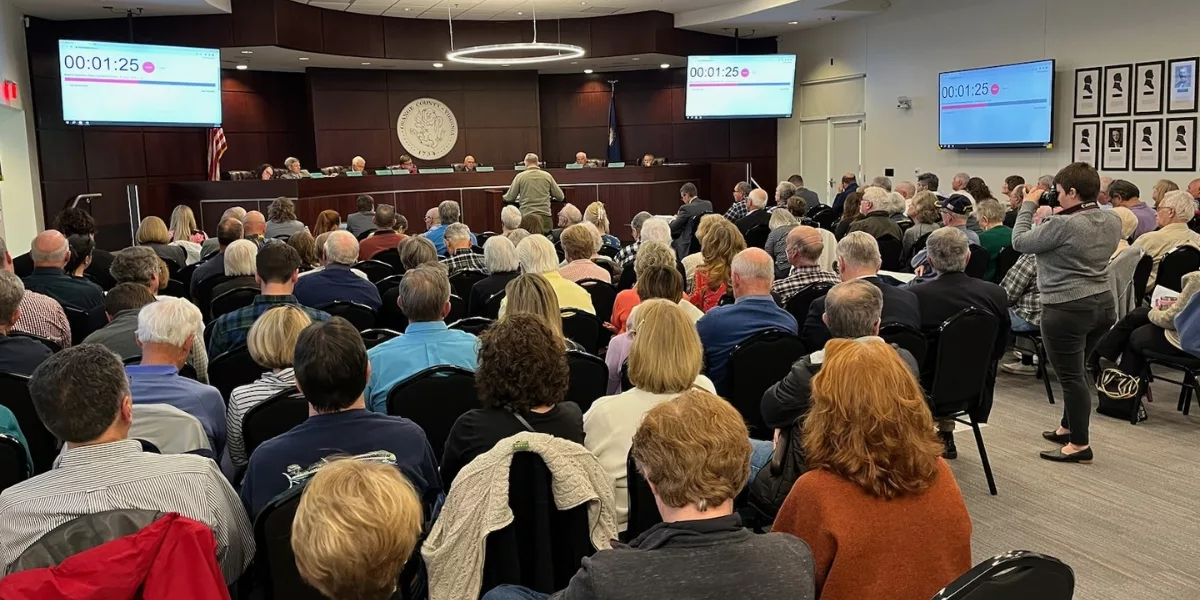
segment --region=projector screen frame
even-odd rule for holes
[[[938,148],[944,150],[994,150],[1017,149],[1052,149],[1055,141],[1056,127],[1058,120],[1058,112],[1056,104],[1058,97],[1058,89],[1057,59],[1049,58],[1012,63],[1007,63],[968,69],[961,69],[939,72],[937,81],[938,117]],[[1051,67],[1050,96],[1049,100],[1050,116],[1049,139],[1046,143],[1031,142],[967,144],[941,144],[942,135],[941,84],[942,76],[951,73],[960,73],[1049,62]]]

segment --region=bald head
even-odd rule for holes
[[[1196,200],[1200,200],[1200,179],[1195,179],[1190,182],[1187,188],[1187,192]]]
[[[36,236],[31,245],[31,257],[34,262],[35,267],[45,267],[64,268],[70,256],[68,241],[62,233],[56,230],[47,230]]]
[[[825,311],[823,318],[833,338],[856,338],[878,334],[883,302],[882,292],[876,285],[861,279],[854,279],[839,284],[830,289],[825,300]]]
[[[786,240],[786,250],[789,263],[796,267],[815,266],[824,250],[822,239],[815,227],[803,226],[794,227],[788,234]]]
[[[761,248],[749,248],[737,254],[732,262],[732,271],[733,289],[735,298],[769,295],[774,273],[774,262],[772,257]]]
[[[766,205],[768,198],[766,191],[760,188],[755,188],[747,197],[747,203],[750,210],[757,210],[761,209]]]
[[[254,235],[265,235],[266,229],[266,220],[264,215],[258,211],[248,211],[243,220],[243,234],[248,237]]]
[[[916,193],[916,186],[911,182],[907,181],[903,181],[895,185],[895,191],[901,195],[906,201],[912,199]]]

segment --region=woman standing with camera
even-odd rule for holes
[[[1046,193],[1037,188],[1026,195],[1018,213],[1012,236],[1012,246],[1016,251],[1037,255],[1037,277],[1042,303],[1041,333],[1049,360],[1058,375],[1064,394],[1064,414],[1059,428],[1042,433],[1044,439],[1063,445],[1060,449],[1040,453],[1043,459],[1059,462],[1091,463],[1093,456],[1088,437],[1088,425],[1091,409],[1091,387],[1087,381],[1086,361],[1103,336],[1116,321],[1114,300],[1108,286],[1107,263],[1116,246],[1121,230],[1120,218],[1108,211],[1099,210],[1098,197],[1101,182],[1097,171],[1088,163],[1074,163],[1062,169],[1055,177],[1055,189]]]

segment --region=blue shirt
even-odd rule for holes
[[[216,388],[179,375],[176,367],[168,365],[130,365],[125,368],[129,381],[133,404],[169,404],[197,418],[203,427],[215,456],[220,456],[226,441],[225,403],[220,393]]]
[[[745,296],[736,299],[735,304],[715,307],[699,320],[696,325],[704,350],[708,377],[714,384],[718,395],[727,396],[727,365],[730,354],[735,347],[749,337],[762,331],[774,328],[797,334],[798,325],[794,317],[776,304],[771,296]]]
[[[447,225],[437,225],[422,235],[435,244],[439,256],[444,256],[447,252],[444,240],[445,232]],[[475,235],[471,232],[470,237],[472,245],[477,245],[477,240]]]
[[[403,334],[375,347],[368,351],[371,373],[364,395],[368,409],[380,413],[387,413],[387,396],[394,385],[429,367],[440,365],[458,366],[472,371],[476,369],[478,339],[470,333],[448,329],[443,321],[410,323]]]
[[[289,483],[284,474],[288,466],[295,464],[307,468],[321,459],[336,454],[354,455],[383,449],[396,455],[398,467],[412,484],[426,507],[431,507],[442,489],[433,452],[422,429],[406,418],[376,414],[359,408],[341,412],[314,415],[284,434],[262,443],[251,455],[240,492],[241,498],[252,521],[275,496],[289,489]]]
[[[319,271],[299,279],[294,288],[294,295],[301,305],[313,307],[322,307],[337,301],[348,301],[365,305],[377,312],[382,308],[382,300],[375,285],[353,273],[348,265],[330,263]]]

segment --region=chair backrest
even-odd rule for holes
[[[473,372],[457,366],[437,365],[419,372],[396,384],[389,392],[387,402],[387,414],[406,417],[422,427],[439,462],[442,456],[446,440],[455,421],[464,413],[480,406]]]
[[[188,292],[187,285],[181,281],[173,278],[169,281],[167,287],[159,294],[162,295],[177,298],[188,298]]]
[[[347,171],[347,169],[345,166],[337,165],[335,166],[324,167],[320,168],[320,172],[326,176],[343,173]]]
[[[467,312],[466,301],[459,295],[452,293],[449,298],[450,310],[444,319],[445,324],[451,324],[467,317]]]
[[[351,267],[359,270],[367,275],[369,281],[376,283],[387,277],[395,274],[393,267],[387,263],[377,260],[371,259],[356,263]]]
[[[1014,551],[988,559],[982,562],[949,584],[934,596],[933,600],[1007,600],[1015,598],[1026,600],[1069,600],[1073,598],[1075,580],[1073,570],[1056,558],[1028,551]]]
[[[771,439],[770,432],[763,422],[760,409],[762,396],[769,386],[783,379],[789,372],[793,364],[805,354],[805,348],[799,337],[783,330],[771,329],[754,334],[741,342],[730,352],[728,368],[729,391],[727,400],[740,412],[747,423],[753,439]]]
[[[977,407],[981,400],[997,332],[997,317],[984,309],[972,306],[964,309],[948,319],[940,326],[934,339],[930,340],[934,354],[933,382],[928,392],[934,417],[949,417],[971,412]]]
[[[227,403],[232,392],[236,387],[254,382],[265,372],[270,370],[258,365],[251,356],[247,346],[243,343],[232,348],[211,360],[208,367],[209,384],[218,389]]]
[[[502,302],[505,297],[506,291],[502,289],[493,294],[486,300],[484,313],[482,316],[493,319],[498,319]]]
[[[178,262],[171,258],[161,257],[160,258],[168,268],[169,278],[172,279],[177,279],[181,268]]]
[[[804,323],[810,309],[811,304],[817,299],[825,296],[834,285],[827,282],[817,282],[805,286],[798,290],[787,302],[784,309],[791,314],[800,324]]]
[[[1134,302],[1140,304],[1145,297],[1146,299],[1149,277],[1153,269],[1153,257],[1146,253],[1139,261],[1135,269],[1132,282],[1134,289]]]
[[[915,255],[925,248],[927,243],[928,237],[932,232],[925,234],[921,236],[915,241],[911,250],[911,254]]]
[[[562,311],[562,324],[564,336],[581,345],[586,352],[594,354],[598,353],[601,333],[603,329],[603,323],[597,316],[587,312],[568,308]]]
[[[243,419],[242,432],[245,448],[245,455],[249,457],[260,444],[286,432],[305,421],[309,415],[309,406],[303,394],[294,388],[277,393],[249,409]]]
[[[12,337],[23,337],[32,339],[40,343],[50,350],[53,354],[59,352],[62,348],[57,342],[34,334],[12,330],[11,330],[6,334]]]
[[[920,330],[910,325],[899,323],[888,323],[881,326],[879,334],[887,343],[896,345],[912,354],[916,360],[918,366],[923,365],[927,352],[927,340]]]
[[[903,251],[903,246],[902,241],[891,235],[884,235],[876,238],[881,258],[881,268],[885,270],[896,271],[900,270],[902,266],[901,262]]]
[[[89,313],[73,306],[61,305],[68,320],[72,335],[72,345],[78,345],[94,330]]]
[[[452,293],[462,298],[468,298],[472,287],[479,281],[487,277],[487,274],[479,271],[458,271],[449,277]]]
[[[195,294],[192,298],[193,301],[201,311],[202,317],[206,323],[213,319],[211,312],[212,292],[215,287],[220,284],[230,280],[232,277],[227,276],[222,273],[208,277],[198,282],[195,287]]]
[[[374,282],[378,291],[382,297],[388,290],[395,288],[399,286],[403,278],[402,273],[397,275],[391,275],[376,282]]]
[[[361,232],[355,237],[360,242],[371,236],[376,230],[373,228]]]
[[[25,450],[17,439],[8,435],[0,434],[0,491],[23,481],[28,478],[32,465],[28,464],[26,457]]]
[[[318,308],[332,315],[344,318],[361,332],[374,327],[377,319],[377,313],[367,305],[348,301],[337,301]]]
[[[404,331],[407,327],[409,320],[398,305],[399,291],[399,286],[397,285],[387,289],[381,294],[382,306],[377,321],[378,326],[400,332]]]
[[[605,361],[597,356],[590,354],[568,349],[567,360],[570,372],[570,378],[565,400],[576,403],[585,414],[594,401],[607,394],[608,370]]]
[[[365,345],[368,350],[376,346],[389,340],[402,335],[399,331],[383,328],[375,328],[366,330],[360,333]]]
[[[8,567],[9,573],[57,566],[72,556],[92,549],[111,541],[134,534],[166,514],[153,510],[131,509],[118,509],[85,514],[67,521],[45,533],[23,551]]]
[[[663,521],[652,491],[647,481],[637,468],[631,452],[627,457],[627,485],[628,499],[627,528],[623,535],[625,541],[632,540],[650,528]]]
[[[968,263],[963,272],[969,276],[979,279],[984,278],[991,259],[987,250],[981,246],[976,244],[969,244],[970,256]]]
[[[600,255],[614,260],[619,253],[620,249],[609,245],[602,245],[598,252],[599,256]]]
[[[1200,251],[1191,246],[1178,246],[1166,254],[1159,263],[1156,285],[1175,291],[1182,291],[1182,277],[1189,273],[1200,269]]]
[[[480,335],[489,328],[495,320],[484,317],[469,317],[453,322],[448,328],[467,332],[476,335]]]
[[[744,236],[747,248],[753,247],[763,249],[770,234],[770,229],[768,225],[760,223],[749,229]]]
[[[245,170],[230,170],[225,172],[225,180],[238,181],[255,179],[255,175],[253,171]]]
[[[392,267],[395,273],[401,273],[405,270],[400,259],[399,253],[397,248],[388,248],[377,253],[372,256],[371,260],[382,262],[387,264]]]
[[[703,217],[710,213],[701,213],[691,217],[690,221],[686,226],[691,235],[689,247],[687,251],[688,255],[699,253],[702,249],[702,244],[696,232]]]
[[[830,207],[822,205],[813,209],[807,216],[817,222],[820,228],[830,231],[834,231],[836,227],[835,224],[840,216]]]
[[[1004,246],[998,256],[996,260],[993,281],[998,284],[1002,282],[1007,273],[1016,263],[1020,259],[1021,253],[1015,250],[1010,246]]]
[[[9,409],[13,414],[29,446],[29,450],[34,463],[34,475],[49,471],[58,453],[59,444],[55,436],[48,431],[36,413],[28,388],[29,376],[0,372],[0,404]]]
[[[202,262],[197,262],[185,266],[180,270],[176,277],[177,280],[183,283],[186,288],[190,287],[192,277],[195,271]]]
[[[239,287],[222,293],[212,299],[210,306],[211,317],[215,319],[223,315],[248,306],[252,304],[255,297],[261,293],[258,288],[250,287]]]
[[[314,588],[305,583],[300,576],[295,561],[295,556],[291,546],[291,534],[292,524],[305,484],[300,484],[282,493],[267,504],[254,521],[254,530],[256,543],[255,570],[258,586],[264,593],[264,598],[287,598],[291,600],[323,600],[324,596]]]
[[[615,287],[609,282],[589,278],[575,282],[585,289],[591,297],[596,316],[602,322],[609,322],[611,319],[613,306],[615,302],[617,291]],[[632,265],[626,268],[632,269]]]

